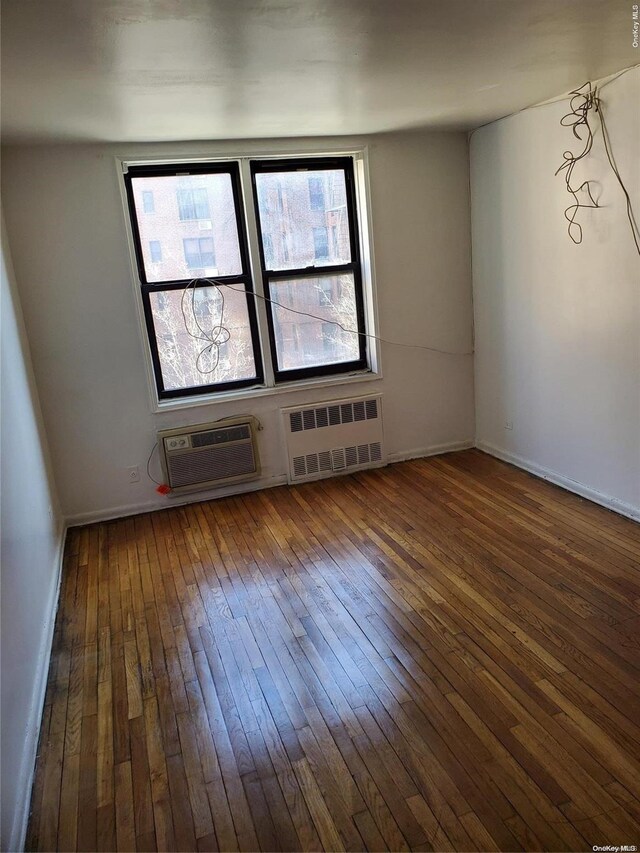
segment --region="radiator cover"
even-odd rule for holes
[[[383,438],[382,419],[382,395],[368,395],[362,397],[291,407],[281,410],[288,458],[288,480],[292,483],[318,479],[349,471],[383,465],[386,461]]]

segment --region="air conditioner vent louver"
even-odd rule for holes
[[[169,477],[172,488],[196,484],[213,479],[219,480],[255,472],[255,460],[251,443],[242,443],[228,448],[224,447],[209,448],[199,453],[186,452],[182,454],[175,454],[170,456],[168,462]]]
[[[314,405],[284,410],[283,414],[289,460],[289,480],[293,482],[326,476],[334,472],[346,471],[378,464],[384,461],[382,438],[382,421],[380,409],[380,398],[378,396],[351,400],[337,401],[320,406]]]
[[[208,489],[222,485],[258,478],[260,469],[255,434],[256,422],[254,418],[245,416],[241,418],[230,418],[215,423],[162,431],[157,434],[163,471],[172,494]]]

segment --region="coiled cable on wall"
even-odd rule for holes
[[[567,228],[569,236],[575,244],[581,244],[583,237],[583,228],[577,220],[580,209],[596,209],[600,206],[592,191],[593,180],[588,179],[576,186],[573,181],[573,173],[576,165],[591,153],[594,141],[594,134],[590,124],[589,113],[594,110],[599,119],[605,152],[609,165],[623,192],[626,203],[626,212],[636,250],[640,256],[640,234],[631,199],[615,160],[607,127],[602,100],[599,96],[599,89],[589,81],[570,93],[569,110],[560,120],[562,127],[570,127],[575,138],[584,144],[582,150],[576,154],[568,150],[563,152],[563,161],[554,174],[564,173],[565,187],[574,200],[563,212],[568,224]]]

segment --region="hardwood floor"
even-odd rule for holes
[[[592,845],[640,845],[640,526],[474,450],[319,482],[173,509],[70,530],[38,759],[27,850],[591,850]]]

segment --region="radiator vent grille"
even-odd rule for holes
[[[377,397],[363,401],[358,401],[301,410],[289,413],[290,431],[293,433],[305,430],[321,429],[328,426],[333,426],[368,420],[373,420],[379,417]]]
[[[300,405],[282,410],[283,423],[288,459],[288,482],[299,482],[327,477],[340,472],[349,472],[383,464],[386,458],[383,441],[383,424],[382,399],[379,394],[329,401],[323,404]]]
[[[335,449],[328,451],[297,456],[293,458],[293,469],[295,478],[301,478],[311,475],[331,471],[337,471],[360,466],[364,464],[380,461],[382,457],[380,441],[374,443]]]

